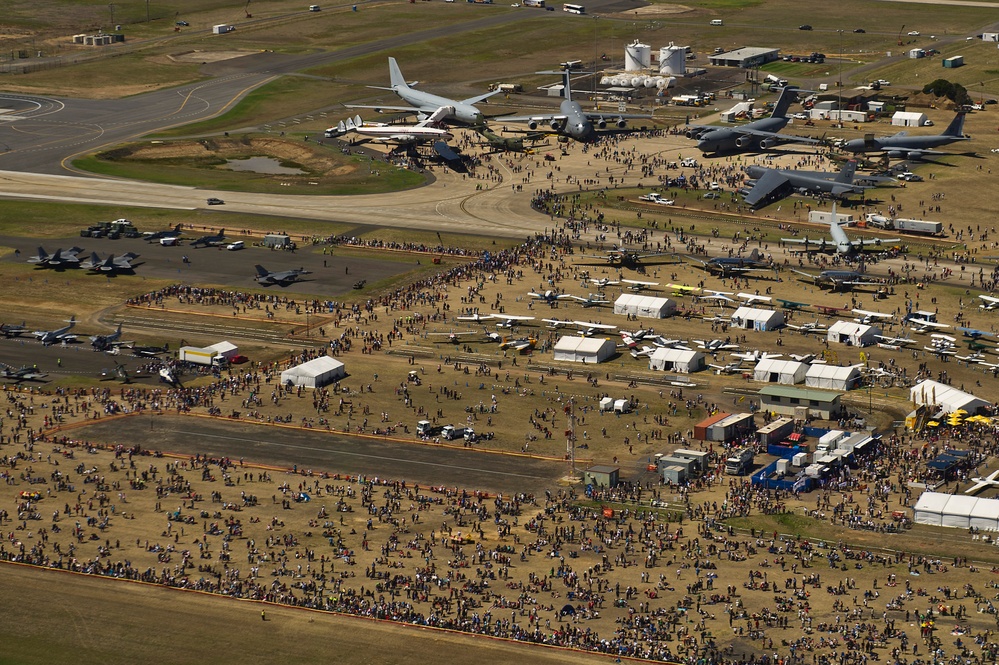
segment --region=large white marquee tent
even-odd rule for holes
[[[980,498],[961,494],[940,493],[927,491],[920,496],[914,509],[914,522],[921,524],[965,529],[972,527],[990,531],[999,531],[999,499]]]

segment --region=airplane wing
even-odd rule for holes
[[[626,279],[622,279],[621,282],[626,284],[646,286],[657,286],[660,284],[657,282],[653,282],[634,280]]]
[[[889,239],[875,238],[873,239],[860,239],[852,241],[855,246],[886,245],[894,243],[902,243],[902,238],[891,238]]]
[[[985,482],[979,482],[963,492],[966,494],[975,494],[983,489],[991,483]]]
[[[422,109],[410,106],[373,105],[344,105],[345,108],[357,108],[372,109],[380,111],[392,111],[415,114],[420,113]]]
[[[435,152],[446,160],[452,162],[461,160],[456,152],[444,141],[440,140],[433,143],[433,148]]]
[[[507,320],[520,321],[528,321],[536,319],[532,316],[513,315],[499,314],[492,314],[490,318],[495,318]]]
[[[744,196],[744,202],[750,206],[754,206],[764,200],[779,188],[788,182],[787,177],[774,170],[771,170],[764,173],[764,175],[758,179],[752,189]]]
[[[613,330],[617,328],[617,326],[609,324],[593,323],[586,322],[580,321],[573,321],[572,323],[577,326],[585,328],[589,328],[605,330]]]
[[[805,244],[819,246],[836,244],[830,239],[822,238],[818,239],[806,238],[781,238],[782,243],[795,244]]]
[[[494,95],[498,94],[502,91],[498,89],[493,91],[489,92],[462,100],[461,101],[463,104],[474,105],[483,101]]]
[[[493,122],[535,122],[539,124],[551,123],[555,121],[563,123],[567,120],[567,116],[563,114],[540,114],[542,115],[520,116],[509,116],[494,118]]]
[[[824,141],[807,137],[757,130],[746,127],[734,128],[737,133],[775,140],[782,143],[789,143],[793,142],[811,144],[822,144]]]

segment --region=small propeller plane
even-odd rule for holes
[[[999,309],[999,298],[985,295],[980,295],[977,297],[983,301],[983,303],[979,305],[979,308],[985,311],[994,311]]]
[[[719,339],[715,339],[710,341],[698,340],[693,340],[699,349],[708,351],[712,353],[717,353],[724,350],[736,350],[740,347],[736,344],[729,343]]]
[[[100,259],[96,252],[93,252],[90,258],[80,264],[80,267],[85,270],[102,273],[129,272],[133,271],[134,267],[131,262],[139,256],[131,252],[117,257],[113,254],[109,255],[106,259]]]
[[[701,295],[695,296],[696,300],[701,301],[714,301],[723,306],[726,303],[735,303],[734,299],[729,296],[735,295],[733,292],[729,292],[710,290],[705,289],[703,293],[707,295]]]
[[[539,299],[551,305],[555,303],[559,300],[573,298],[570,294],[559,293],[552,290],[547,290],[540,293],[532,291],[528,294],[533,298]]]
[[[0,334],[7,338],[20,336],[22,333],[27,332],[26,321],[21,324],[0,324]]]
[[[894,318],[894,314],[884,313],[854,308],[850,311],[857,316],[856,321],[865,324],[869,324],[878,321],[886,321]]]
[[[500,323],[495,324],[498,328],[511,329],[522,322],[531,321],[536,317],[529,316],[500,314],[491,315],[491,318],[500,319]]]
[[[588,278],[583,281],[588,282],[596,287],[601,289],[607,286],[614,285],[618,285],[620,282],[617,280],[613,280],[606,278]]]
[[[638,292],[658,286],[658,282],[641,281],[639,280],[622,279],[621,282],[629,285],[630,290]]]
[[[5,366],[0,371],[0,378],[7,380],[11,380],[17,383],[24,381],[40,381],[48,375],[41,372],[34,368],[23,366],[19,369],[15,369],[9,366]]]
[[[975,484],[963,492],[966,494],[976,494],[987,487],[999,487],[999,470],[996,470],[986,477],[976,477],[971,479]]]
[[[878,347],[893,350],[898,350],[915,343],[915,340],[909,337],[892,337],[881,335],[876,335],[875,338],[879,340],[877,344]]]
[[[802,334],[807,334],[816,333],[821,334],[827,331],[828,327],[819,323],[817,319],[815,322],[807,322],[799,325],[791,324],[786,324],[786,327],[797,331]]]
[[[701,288],[687,285],[679,285],[671,283],[665,285],[665,288],[671,289],[674,297],[680,297],[696,293],[702,290]]]
[[[513,349],[523,353],[528,352],[534,348],[537,343],[537,339],[532,337],[527,337],[515,339],[509,338],[504,338],[500,345],[500,349]]]
[[[943,330],[949,328],[950,325],[924,319],[920,319],[910,318],[908,321],[911,329],[915,332],[920,333],[924,333],[936,330]]]
[[[591,293],[587,297],[577,296],[569,296],[580,303],[582,307],[587,308],[597,306],[595,307],[611,304],[610,300],[603,299],[600,295]]]
[[[743,293],[741,292],[735,295],[747,305],[752,305],[758,303],[769,303],[772,301],[772,297],[755,294]]]
[[[963,327],[958,327],[957,329],[962,332],[964,337],[966,337],[977,340],[986,337],[984,338],[994,337],[995,335],[989,332],[980,330]]]
[[[783,308],[793,311],[797,311],[811,306],[810,304],[806,303],[799,302],[778,298],[777,300]]]
[[[446,339],[435,343],[444,343],[459,344],[462,336],[475,334],[475,331],[455,332],[436,332],[428,333],[428,336],[446,336]]]

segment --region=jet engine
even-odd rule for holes
[[[561,120],[557,119],[552,119],[550,122],[550,126],[552,130],[556,130],[557,131],[561,128],[562,124],[563,124]]]
[[[607,121],[602,118],[601,118],[594,123],[597,128],[601,129],[605,129],[607,125]]]
[[[766,150],[776,146],[779,143],[773,139],[762,139],[759,144],[761,149]]]
[[[528,128],[532,130],[536,130],[538,128],[539,124],[536,120],[530,120],[527,124]]]
[[[741,136],[735,140],[736,146],[740,148],[745,148],[753,146],[754,137],[750,136]]]
[[[618,129],[623,129],[626,127],[626,122],[623,118],[619,118],[615,123]]]

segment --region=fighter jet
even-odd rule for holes
[[[181,234],[181,224],[178,223],[171,231],[171,229],[153,232],[145,232],[142,238],[148,242],[153,242],[160,241],[164,239],[177,239]]]
[[[747,257],[736,256],[728,257],[718,257],[706,260],[701,259],[695,256],[686,256],[690,260],[700,263],[704,269],[714,275],[725,277],[733,275],[743,275],[749,273],[769,270],[769,266],[757,248]]]
[[[452,120],[471,125],[481,125],[485,116],[473,105],[501,92],[498,90],[462,100],[454,100],[415,89],[418,82],[408,83],[403,76],[395,58],[388,57],[391,87],[368,86],[371,88],[390,91],[412,106],[395,106],[383,105],[377,106],[355,105],[344,105],[348,108],[371,108],[379,112],[388,111],[415,113],[426,116],[443,107],[448,107],[448,112],[441,119]]]
[[[890,137],[876,138],[871,134],[859,139],[850,140],[841,145],[841,149],[853,153],[881,152],[892,158],[919,160],[926,156],[950,154],[934,150],[933,148],[971,139],[963,134],[965,112],[958,112],[944,132],[938,135],[910,136],[907,131],[900,132]]]
[[[32,334],[47,347],[57,342],[64,342],[76,340],[77,335],[68,333],[75,325],[75,316],[72,316],[68,323],[68,325],[59,329],[47,331],[36,331]]]
[[[610,122],[620,130],[626,129],[626,120],[640,118],[651,120],[651,116],[616,113],[605,113],[594,111],[585,111],[579,102],[573,101],[571,95],[571,71],[567,68],[563,71],[554,71],[536,72],[540,74],[557,74],[563,76],[563,90],[564,98],[560,105],[559,113],[522,116],[511,116],[495,118],[495,122],[525,122],[532,131],[546,124],[555,133],[583,142],[593,141],[599,134],[596,130],[605,130]]]
[[[835,198],[844,198],[850,194],[862,194],[872,186],[855,184],[856,163],[852,161],[846,163],[839,173],[827,172],[814,172],[771,168],[752,165],[745,169],[750,178],[739,192],[743,195],[745,203],[753,207],[759,207],[793,192],[805,194],[828,194]],[[864,180],[873,180],[873,176],[865,176]],[[878,180],[891,181],[890,177]]]
[[[797,143],[820,144],[820,140],[779,133],[790,121],[786,114],[791,104],[796,98],[799,89],[788,85],[782,91],[769,118],[754,121],[738,127],[729,127],[689,125],[685,135],[689,138],[698,140],[697,148],[703,153],[726,153],[756,150],[768,150],[783,143]]]
[[[67,250],[57,249],[55,253],[50,255],[45,251],[43,247],[39,246],[37,255],[28,259],[27,262],[41,268],[54,268],[59,269],[67,267],[75,267],[79,265],[79,259],[76,255],[83,250],[78,247],[74,247]]]
[[[265,286],[274,285],[285,286],[298,281],[301,276],[309,274],[311,272],[303,268],[293,269],[282,271],[269,271],[259,264],[255,266],[257,274],[255,278],[258,283]]]
[[[225,241],[225,230],[223,227],[217,235],[206,235],[196,239],[190,243],[191,247],[203,246],[208,247],[220,245]]]
[[[25,323],[19,324],[0,324],[0,334],[7,338],[13,337],[17,337],[28,330]]]
[[[816,240],[808,238],[780,238],[783,243],[805,245],[805,252],[820,252],[832,250],[841,255],[849,255],[868,247],[876,248],[901,242],[901,238],[893,238],[887,239],[877,238],[850,240],[844,230],[836,220],[836,208],[834,204],[832,211],[832,219],[829,230],[831,240],[822,239]]]
[[[4,366],[0,371],[0,379],[9,380],[13,380],[16,384],[25,381],[38,381],[48,376],[44,373],[40,373],[37,369],[23,366],[17,370],[9,366]]]
[[[130,262],[140,255],[129,253],[117,257],[113,254],[109,255],[107,259],[100,259],[96,252],[93,252],[90,258],[80,264],[80,267],[89,271],[110,274],[118,272],[130,272],[134,271],[134,267]]]

